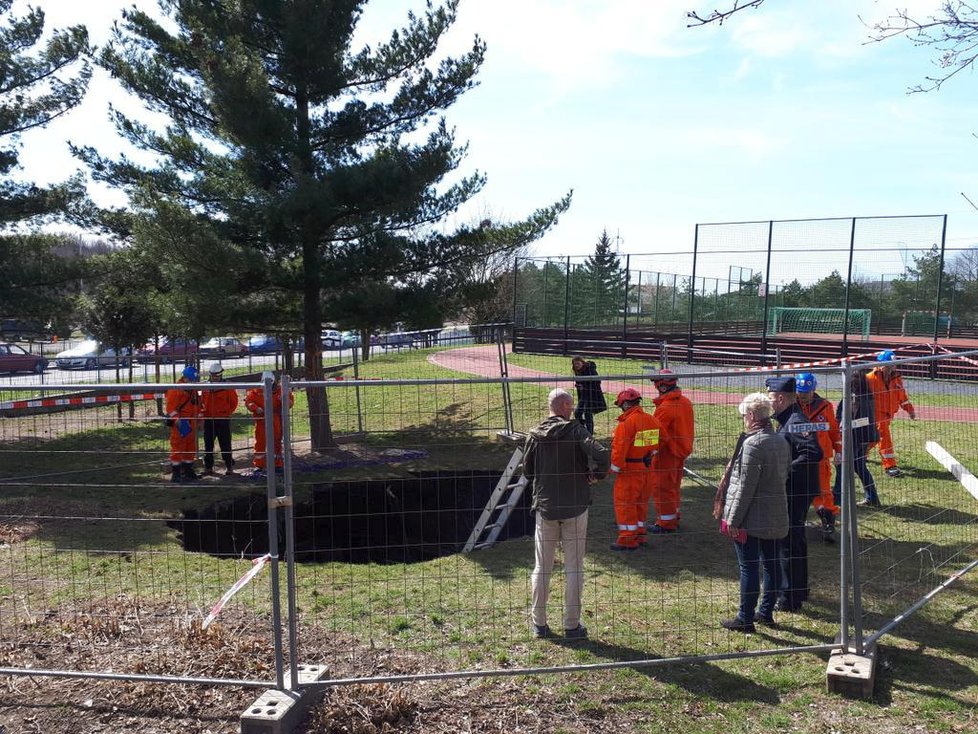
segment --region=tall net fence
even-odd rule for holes
[[[771,337],[780,335],[853,338],[854,342],[885,334],[921,341],[975,339],[978,316],[974,248],[946,246],[944,216],[909,216],[698,224],[690,251],[649,254],[613,254],[520,259],[516,262],[514,316],[517,328],[604,331],[624,339],[650,332],[665,334],[708,334]],[[801,313],[803,308],[810,314],[786,331],[776,313]]]
[[[157,414],[152,384],[132,417],[115,405],[49,412],[0,406],[0,471],[4,566],[0,576],[0,627],[7,668],[88,672],[111,669],[120,675],[256,681],[273,677],[276,657],[328,663],[334,678],[355,679],[468,671],[474,675],[518,670],[733,656],[762,652],[830,649],[843,623],[841,595],[857,597],[867,636],[976,561],[978,546],[975,488],[951,470],[973,462],[978,395],[973,384],[907,379],[916,421],[899,412],[890,427],[902,477],[888,476],[875,449],[867,454],[879,502],[854,508],[857,568],[844,587],[840,574],[842,518],[838,516],[836,542],[823,542],[823,527],[812,510],[806,528],[809,595],[801,611],[776,612],[777,629],[761,627],[748,636],[718,625],[738,613],[740,585],[734,542],[718,532],[713,510],[716,488],[745,426],[736,406],[746,394],[765,391],[766,370],[678,372],[678,384],[695,408],[695,442],[682,483],[679,532],[650,535],[636,552],[611,549],[620,540],[613,476],[594,483],[588,513],[581,622],[589,640],[566,638],[562,629],[568,556],[559,549],[552,572],[547,620],[561,644],[536,639],[530,616],[535,558],[529,488],[518,498],[496,537],[481,550],[462,552],[522,445],[504,437],[529,432],[546,418],[548,391],[558,387],[576,391],[566,358],[510,355],[502,381],[496,344],[452,350],[418,350],[374,361],[375,376],[312,385],[286,382],[282,453],[273,449],[277,430],[268,431],[265,454],[255,452],[257,417],[239,407],[231,419],[233,475],[226,475],[219,449],[214,458],[215,476],[172,482],[170,435]],[[594,415],[594,436],[607,447],[618,424],[614,398],[627,387],[637,390],[651,413],[656,395],[642,363],[608,359],[595,365],[609,409]],[[306,390],[326,389],[336,447],[312,450]],[[819,394],[836,404],[844,395],[841,369],[816,370]],[[257,561],[264,566],[225,605],[215,605]],[[258,388],[272,405],[271,385],[239,383],[239,398]],[[288,640],[290,627],[296,632],[294,658]],[[122,388],[103,385],[101,392],[119,395]],[[228,647],[234,658],[210,653]],[[654,499],[647,522],[657,521]]]

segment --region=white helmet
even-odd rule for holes
[[[271,371],[263,371],[261,377],[261,381],[264,382],[270,379],[274,381],[275,379],[274,373]]]
[[[210,365],[208,370],[210,374],[214,375],[222,373],[224,371],[222,366],[220,362],[214,362]]]

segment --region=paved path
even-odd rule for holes
[[[448,350],[434,353],[427,358],[430,363],[449,369],[483,377],[499,377],[500,373],[497,345],[488,345]],[[921,406],[916,409],[917,417],[922,420],[957,422],[978,422],[978,408],[964,407],[943,407]],[[695,404],[738,405],[742,397],[739,393],[714,391],[684,387],[682,392]],[[564,376],[509,364],[508,369],[510,377],[539,377],[543,376],[560,377]],[[647,396],[653,389],[649,383],[636,384],[609,379],[605,382],[614,382],[616,391],[632,386]],[[573,390],[573,380],[557,380],[552,384]],[[901,412],[896,419],[907,419],[906,415]]]

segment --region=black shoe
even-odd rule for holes
[[[745,633],[754,633],[756,630],[755,626],[753,622],[746,622],[737,616],[726,620],[722,620],[720,624],[726,629],[733,631],[737,631]]]
[[[836,540],[835,534],[835,530],[834,526],[829,526],[823,527],[822,534],[822,539],[823,543],[828,544],[835,544]]]
[[[899,478],[903,476],[903,471],[898,467],[891,467],[887,469],[886,468],[885,472],[889,477]]]
[[[856,504],[861,507],[873,507],[877,508],[881,507],[881,502],[877,499],[866,498],[860,501]]]
[[[785,599],[779,599],[775,605],[775,610],[782,612],[799,612],[802,608],[802,603],[791,604]]]
[[[202,476],[215,476],[216,474],[212,467],[208,467],[203,470],[201,477]]]
[[[575,629],[564,629],[565,639],[586,639],[588,635],[587,629],[583,625],[579,624]]]
[[[229,466],[224,472],[226,476],[234,476],[235,472],[232,466]]]
[[[677,528],[666,528],[656,524],[648,528],[648,533],[653,535],[664,534],[672,534],[677,532]]]
[[[763,615],[759,614],[755,616],[755,622],[769,628],[777,628],[777,624],[773,616],[774,615]]]
[[[171,482],[176,483],[183,483],[184,479],[179,469],[174,467],[171,474]]]
[[[200,479],[200,475],[196,474],[191,463],[186,463],[182,466],[182,470],[184,481],[196,481]]]
[[[553,637],[553,633],[550,627],[546,624],[540,625],[532,624],[532,633],[534,637],[538,639],[548,639]]]

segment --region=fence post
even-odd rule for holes
[[[850,301],[850,295],[852,288],[852,274],[854,258],[854,248],[856,224],[856,218],[852,218],[850,237],[849,258],[846,283],[846,289],[844,302],[843,329],[843,336],[841,350],[841,356],[848,356],[848,339],[849,323]]]
[[[769,221],[768,241],[767,246],[766,266],[764,279],[765,287],[764,291],[763,314],[763,321],[760,350],[761,354],[762,365],[766,364],[766,355],[768,331],[769,303],[769,296],[771,289],[770,280],[773,238],[773,221]]]
[[[289,624],[288,630],[289,666],[290,670],[289,685],[290,690],[297,690],[299,679],[297,664],[297,584],[296,579],[293,494],[293,473],[291,443],[291,420],[292,416],[291,379],[286,373],[282,378],[282,393],[283,473],[283,492],[281,501],[284,505],[284,527],[285,537],[287,601]]]
[[[278,501],[276,489],[274,419],[273,391],[275,380],[272,375],[263,379],[263,399],[264,409],[266,490],[268,514],[268,536],[270,561],[273,639],[275,664],[276,687],[280,690],[284,689],[284,680],[282,638],[278,538]]]

